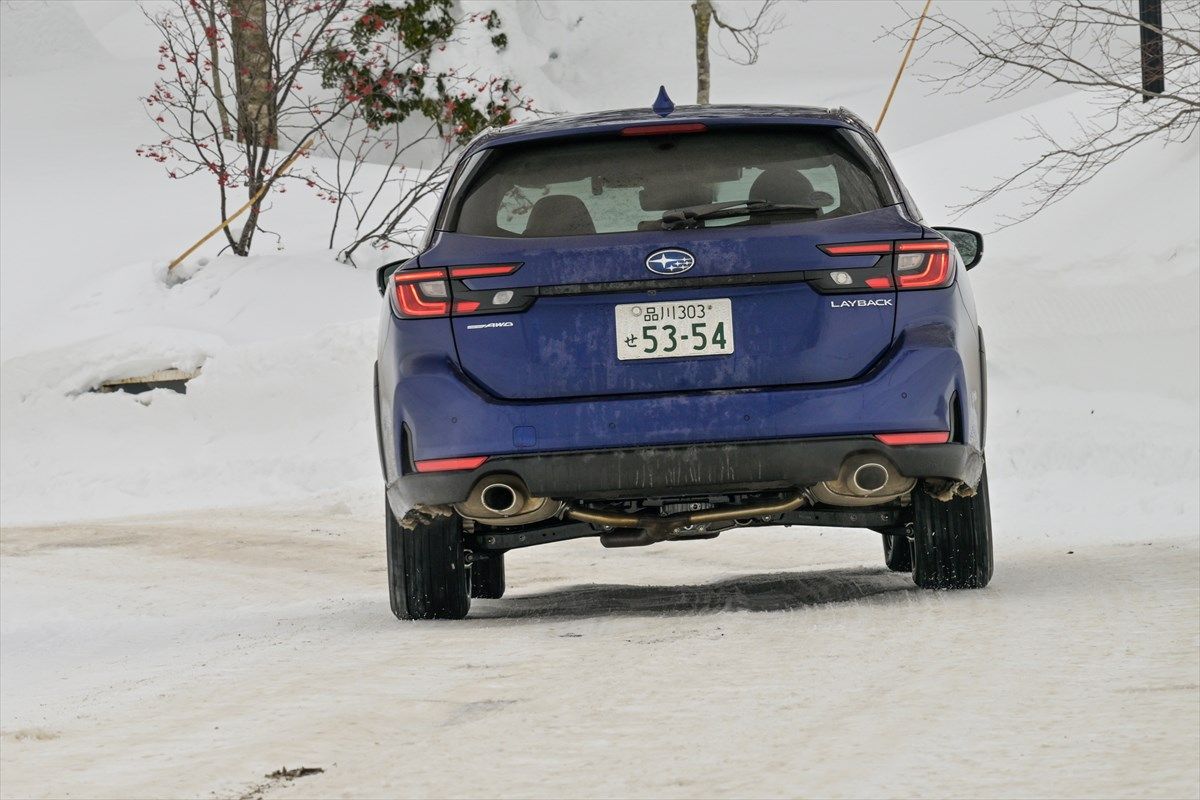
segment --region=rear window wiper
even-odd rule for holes
[[[821,211],[821,206],[793,204],[781,204],[755,200],[741,200],[690,206],[665,212],[661,217],[663,230],[673,230],[700,227],[702,221],[707,220],[764,214],[808,214],[815,215]]]

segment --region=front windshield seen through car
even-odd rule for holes
[[[883,180],[859,157],[840,128],[825,126],[800,126],[785,128],[714,130],[693,134],[558,140],[503,147],[490,154],[458,202],[458,214],[451,227],[459,233],[498,237],[548,237],[663,229],[663,212],[717,202],[755,200],[772,203],[819,207],[819,212],[802,216],[736,217],[704,221],[705,227],[832,218],[874,210],[885,205],[880,189]]]

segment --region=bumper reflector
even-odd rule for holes
[[[881,434],[876,434],[875,438],[885,444],[892,445],[936,444],[949,442],[950,433],[946,431],[935,431],[933,432],[895,433]]]
[[[478,468],[487,460],[487,456],[467,457],[425,460],[415,461],[416,471],[420,473],[452,471],[472,470]]]

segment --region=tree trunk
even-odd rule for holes
[[[692,5],[695,27],[695,46],[697,77],[697,105],[709,105],[710,94],[709,30],[713,12],[711,0],[696,0]]]
[[[211,77],[213,88],[213,95],[217,105],[223,139],[232,140],[232,131],[221,79],[220,58],[217,35],[216,0],[209,0],[204,4],[207,15],[207,20],[203,17],[199,6],[194,7],[205,33],[210,49]]]
[[[273,60],[267,30],[266,0],[229,0],[230,4],[239,140],[261,147],[273,148],[277,146],[277,117],[272,76]]]
[[[237,111],[238,138],[245,150],[247,159],[246,189],[249,196],[254,197],[263,184],[268,151],[278,146],[277,118],[273,74],[273,57],[268,36],[266,0],[229,0]],[[249,254],[260,210],[261,201],[250,208],[247,220],[233,248],[236,255],[245,256]]]

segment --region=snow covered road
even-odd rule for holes
[[[2,796],[209,797],[396,796],[1196,796],[1200,788],[1200,549],[1186,526],[1141,542],[1067,545],[1008,539],[998,527],[996,579],[985,592],[951,594],[918,592],[908,578],[883,571],[878,536],[866,532],[792,529],[728,533],[718,540],[610,552],[583,540],[513,552],[509,557],[510,597],[476,602],[470,619],[455,623],[399,623],[387,609],[379,522],[339,504],[321,509],[212,512],[0,532]],[[263,777],[279,767],[323,767],[324,773],[288,782]]]

